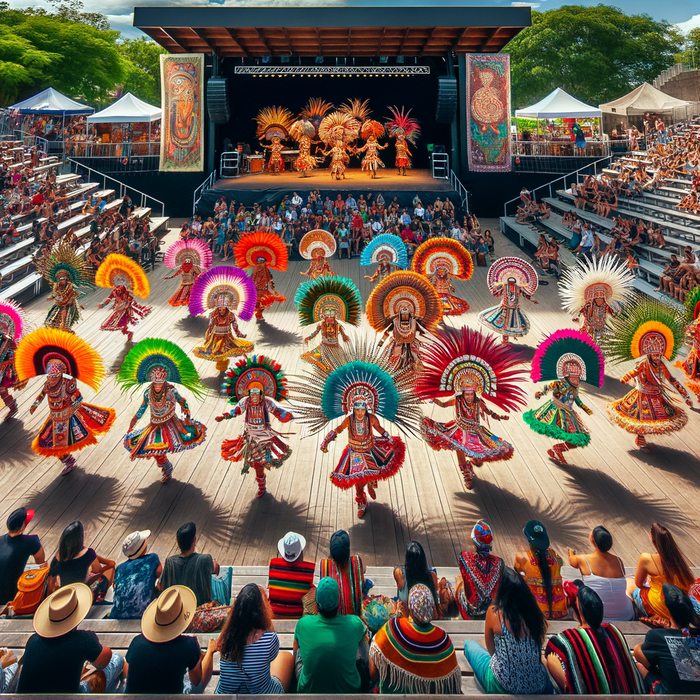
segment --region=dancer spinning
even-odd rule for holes
[[[395,270],[408,268],[408,255],[405,243],[398,236],[391,234],[381,234],[368,243],[361,253],[360,266],[368,266],[377,263],[377,268],[373,276],[365,276],[365,279],[369,279],[373,284],[384,279]]]
[[[422,436],[433,450],[455,450],[466,488],[471,489],[474,476],[473,468],[484,463],[510,459],[514,453],[512,445],[492,433],[481,424],[481,416],[489,416],[496,420],[508,420],[510,416],[497,414],[487,407],[485,400],[506,411],[519,410],[525,403],[525,391],[518,385],[525,380],[524,371],[515,368],[521,361],[501,345],[497,344],[494,337],[466,327],[460,329],[444,328],[436,334],[436,340],[427,344],[423,352],[424,369],[419,376],[416,391],[418,398],[432,402],[443,408],[454,407],[455,419],[443,424],[425,416],[422,420]],[[436,397],[453,396],[445,402]]]
[[[304,339],[305,344],[321,333],[321,343],[318,347],[303,354],[300,358],[313,364],[327,366],[327,359],[329,355],[338,353],[340,338],[347,342],[349,338],[342,327],[341,321],[354,326],[360,325],[362,304],[361,295],[353,281],[345,277],[333,276],[304,283],[298,289],[294,300],[299,314],[300,326],[305,327],[317,323],[316,331]]]
[[[487,276],[487,284],[492,295],[501,297],[500,304],[482,311],[478,316],[478,321],[489,329],[501,335],[503,344],[509,344],[509,337],[524,337],[529,332],[530,322],[520,307],[520,297],[523,296],[535,304],[539,303],[532,298],[538,286],[538,278],[537,273],[531,264],[519,258],[511,257],[503,257],[494,262],[490,267]]]
[[[150,286],[146,275],[140,265],[124,255],[118,254],[109,254],[97,270],[95,278],[95,285],[105,288],[113,287],[112,291],[104,301],[98,304],[98,309],[113,303],[112,312],[106,321],[100,326],[100,330],[107,331],[120,331],[127,336],[127,341],[131,342],[133,338],[133,331],[129,330],[129,325],[135,325],[152,311],[152,307],[139,305],[134,299],[134,295],[146,300],[150,292]]]
[[[310,151],[314,136],[316,135],[316,129],[313,123],[304,118],[300,118],[291,124],[289,131],[291,136],[297,143],[299,154],[293,164],[295,169],[302,173],[301,177],[307,177],[307,170],[312,170],[316,168],[317,164],[316,158],[311,155]]]
[[[282,141],[288,139],[290,135],[289,130],[294,120],[292,113],[286,108],[274,106],[263,108],[255,118],[257,125],[256,138],[261,141],[266,140],[270,141],[272,145],[261,144],[264,149],[270,150],[270,155],[267,165],[267,171],[277,175],[285,169],[284,162],[281,151],[285,148]]]
[[[411,271],[398,271],[391,274],[378,284],[369,296],[366,307],[367,320],[372,328],[383,335],[378,344],[379,349],[388,338],[392,338],[385,353],[395,373],[410,380],[422,369],[420,336],[424,336],[428,333],[434,333],[438,325],[442,320],[442,303],[436,291],[423,276]]]
[[[387,148],[389,144],[380,145],[378,139],[386,133],[384,127],[380,122],[369,119],[363,123],[360,132],[362,138],[366,140],[365,145],[360,148],[355,148],[355,154],[366,153],[362,160],[361,169],[369,171],[371,179],[376,178],[376,174],[379,167],[384,168],[384,164],[379,156],[379,151]]]
[[[153,459],[162,471],[161,482],[166,483],[172,479],[173,466],[167,455],[195,448],[204,442],[207,428],[200,423],[192,420],[188,403],[178,392],[172,384],[180,384],[189,390],[198,398],[203,399],[207,393],[207,389],[199,380],[198,374],[192,361],[176,344],[163,339],[147,338],[135,345],[128,353],[116,378],[123,391],[131,389],[136,390],[143,384],[150,383],[143,395],[143,401],[130,423],[128,432],[124,439],[124,446],[129,452],[132,459]],[[138,421],[145,413],[150,408],[150,420],[148,426],[139,430],[134,430]],[[183,412],[184,419],[177,415],[178,404]]]
[[[562,278],[559,288],[559,293],[563,301],[563,306],[566,311],[575,315],[574,322],[579,321],[579,316],[583,316],[582,332],[587,333],[597,344],[600,340],[601,334],[605,332],[608,313],[611,317],[626,303],[632,302],[635,295],[633,286],[636,275],[627,267],[626,262],[612,255],[605,255],[599,260],[580,259],[578,265],[568,268]]]
[[[4,419],[6,421],[14,417],[18,410],[16,399],[9,392],[10,388],[16,391],[24,389],[27,382],[18,380],[15,364],[15,356],[17,344],[21,339],[26,328],[26,316],[21,307],[12,300],[0,302],[0,398],[9,410]]]
[[[164,257],[165,265],[170,268],[177,268],[173,274],[163,277],[170,280],[180,274],[181,278],[180,286],[174,295],[168,300],[168,304],[174,307],[181,306],[188,306],[192,287],[197,277],[212,266],[213,260],[210,248],[200,240],[194,239],[182,240],[177,241],[168,247]]]
[[[77,386],[78,379],[97,391],[104,377],[104,367],[100,355],[89,345],[72,333],[50,328],[39,328],[20,341],[15,354],[15,364],[19,382],[26,382],[29,378],[43,374],[47,376],[43,389],[30,408],[30,414],[34,413],[43,400],[48,396],[49,416],[40,429],[31,446],[32,451],[42,456],[58,458],[64,465],[61,475],[66,475],[77,466],[73,453],[91,445],[97,444],[97,436],[105,434],[112,426],[116,418],[114,409],[104,408],[85,402]]]
[[[299,252],[304,259],[311,260],[309,269],[300,273],[314,279],[326,276],[332,276],[335,274],[330,267],[328,260],[336,251],[336,240],[329,232],[322,229],[314,229],[305,234],[302,238],[299,244]]]
[[[217,422],[243,415],[244,423],[241,435],[237,438],[224,440],[220,449],[223,460],[235,462],[243,461],[242,475],[252,467],[255,471],[258,490],[256,497],[261,498],[266,492],[266,470],[279,467],[291,456],[292,451],[282,434],[271,428],[270,417],[274,415],[282,424],[294,420],[294,414],[279,405],[280,401],[287,398],[286,378],[279,364],[261,355],[241,360],[227,372],[223,387],[229,397],[229,403],[234,404],[234,409],[215,418]]]
[[[215,362],[217,371],[225,371],[229,364],[229,358],[248,354],[254,349],[253,343],[243,339],[247,337],[239,330],[235,312],[237,311],[241,320],[246,321],[251,320],[256,302],[256,291],[252,280],[240,269],[227,266],[217,266],[201,275],[194,284],[190,300],[189,308],[192,315],[199,315],[211,309],[210,319],[203,345],[195,348],[192,353],[197,357]]]
[[[686,338],[690,349],[686,358],[677,362],[673,365],[684,370],[687,380],[684,384],[695,394],[696,398],[700,403],[700,288],[696,287],[686,296]]]
[[[610,419],[625,430],[636,435],[635,444],[645,452],[651,452],[645,439],[647,434],[665,434],[679,430],[685,426],[688,420],[686,413],[673,402],[668,392],[667,383],[671,385],[683,398],[688,406],[692,407],[692,402],[687,392],[671,373],[663,359],[673,360],[683,341],[683,322],[681,316],[673,309],[662,303],[650,299],[624,309],[614,317],[611,333],[603,339],[603,349],[615,363],[638,358],[636,367],[621,378],[623,384],[635,379],[635,388],[622,398],[609,404],[607,410]]]
[[[579,395],[581,380],[600,389],[604,380],[604,359],[600,349],[587,334],[571,329],[565,329],[550,335],[538,347],[532,362],[531,377],[533,381],[549,381],[542,390],[535,394],[536,400],[551,392],[552,398],[540,407],[525,413],[522,417],[533,431],[560,441],[547,451],[550,458],[561,464],[567,464],[563,452],[589,445],[591,435],[574,408],[574,403],[590,416],[593,412],[582,401]]]
[[[288,262],[288,250],[281,238],[269,231],[260,230],[245,235],[239,240],[234,249],[234,255],[237,266],[242,269],[252,269],[251,277],[257,294],[255,309],[255,316],[258,321],[263,320],[263,313],[275,303],[284,303],[287,298],[276,292],[273,278],[270,270],[283,271],[287,270]]]
[[[464,300],[453,295],[454,289],[450,278],[469,280],[473,272],[473,262],[470,254],[462,244],[450,238],[435,238],[424,241],[416,250],[412,262],[412,270],[427,277],[440,295],[443,305],[443,315],[447,316],[464,314],[469,308],[469,304]]]
[[[419,123],[416,119],[410,118],[411,109],[405,113],[402,106],[400,110],[396,107],[390,107],[389,109],[392,114],[393,118],[387,121],[387,130],[390,137],[397,140],[395,146],[396,154],[395,164],[399,175],[406,175],[406,171],[411,167],[411,153],[408,148],[408,141],[415,147],[417,139],[421,134]]]
[[[323,151],[324,156],[332,156],[330,171],[332,179],[345,179],[346,166],[349,161],[348,150],[351,143],[356,140],[361,126],[359,121],[348,113],[336,111],[322,118],[319,128],[319,136],[329,150]]]

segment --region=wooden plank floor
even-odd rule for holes
[[[514,459],[479,468],[473,491],[465,492],[454,454],[433,452],[419,439],[409,439],[406,463],[397,476],[379,486],[377,502],[371,504],[364,521],[357,521],[352,494],[333,488],[328,477],[346,441],[339,439],[324,456],[318,449],[321,436],[300,439],[299,428],[291,424],[293,459],[268,476],[269,495],[256,501],[254,476],[241,476],[239,467],[219,459],[221,439],[237,434],[241,419],[218,424],[213,419],[226,408],[218,392],[221,377],[210,362],[194,360],[211,394],[203,403],[188,397],[194,416],[208,426],[207,442],[201,448],[174,456],[174,481],[162,487],[158,470],[147,461],[130,462],[121,442],[139,399],[121,395],[113,378],[127,349],[122,336],[98,331],[107,311],[95,308],[107,293],[98,289],[84,297],[85,314],[75,331],[101,351],[109,374],[97,396],[83,385],[85,400],[117,408],[117,423],[98,445],[78,453],[79,470],[61,478],[58,460],[39,458],[28,446],[48,414],[45,404],[31,417],[28,410],[44,380],[35,378],[19,396],[19,418],[0,425],[0,520],[20,504],[37,510],[30,530],[40,535],[48,554],[54,554],[62,529],[75,518],[84,522],[89,542],[100,554],[117,558],[124,536],[135,529],[152,529],[154,549],[164,558],[175,550],[174,533],[183,522],[196,521],[199,532],[199,550],[211,552],[222,564],[263,565],[275,554],[277,540],[291,529],[307,536],[309,558],[326,555],[330,534],[340,527],[350,531],[352,544],[369,565],[390,566],[402,560],[406,541],[421,540],[433,565],[454,567],[459,551],[468,546],[471,527],[477,518],[485,518],[495,530],[495,552],[510,562],[523,544],[522,527],[530,517],[547,523],[554,546],[564,553],[567,547],[584,549],[591,527],[604,523],[615,537],[615,550],[628,566],[634,566],[639,553],[649,549],[648,528],[656,520],[669,525],[695,566],[700,565],[700,442],[700,415],[691,410],[689,425],[680,433],[651,439],[656,452],[648,456],[635,449],[631,436],[609,423],[603,411],[607,402],[628,390],[617,380],[629,366],[611,367],[603,390],[585,389],[584,400],[595,412],[587,421],[594,436],[590,447],[570,453],[570,465],[562,468],[545,457],[551,441],[530,431],[518,415],[491,428],[516,446]],[[292,262],[287,273],[275,273],[277,288],[290,301],[266,314],[266,322],[241,324],[258,351],[278,359],[289,375],[301,370],[302,335],[291,299],[307,263]],[[136,339],[162,334],[190,352],[205,334],[206,318],[190,318],[184,309],[174,310],[166,304],[178,282],[161,280],[166,271],[161,263],[151,275],[153,313],[136,328]],[[554,278],[537,292],[538,306],[526,305],[533,329],[522,343],[524,361],[529,361],[542,335],[571,324],[561,309]],[[477,268],[471,282],[456,282],[456,291],[473,306],[467,314],[447,323],[476,325],[476,313],[494,302],[485,285],[486,269]],[[334,271],[357,280],[365,300],[371,288],[356,260],[332,260]],[[495,233],[497,256],[522,253],[497,231],[497,221],[481,222]],[[27,305],[32,323],[41,325],[48,304],[44,296]],[[450,412],[425,405],[427,413],[446,420]],[[536,386],[528,384],[531,407]],[[360,332],[372,332],[365,323]]]

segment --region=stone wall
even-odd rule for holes
[[[695,102],[700,102],[700,69],[698,70],[683,72],[667,81],[660,89],[664,93],[680,99]]]

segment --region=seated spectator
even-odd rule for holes
[[[191,522],[180,527],[176,534],[176,538],[180,553],[167,558],[157,587],[161,591],[174,585],[183,585],[194,591],[197,599],[197,607],[212,602],[212,591],[211,576],[219,574],[219,564],[208,554],[203,554],[196,552],[196,525]]]
[[[549,538],[545,527],[540,521],[532,520],[525,525],[524,532],[530,546],[529,550],[525,552],[517,552],[513,569],[523,575],[527,583],[543,613],[549,619],[558,619],[568,616],[568,606],[561,575],[562,559],[549,545]]]
[[[553,688],[542,661],[542,647],[546,640],[547,622],[526,581],[514,570],[506,567],[497,591],[494,603],[488,610],[485,623],[485,648],[473,640],[465,640],[464,645],[465,657],[473,669],[476,680],[484,692],[491,694],[552,694]]]
[[[696,695],[700,694],[700,636],[699,621],[689,597],[678,587],[664,582],[662,589],[664,604],[669,613],[670,628],[666,629],[651,629],[646,634],[645,641],[636,645],[634,655],[648,690],[653,694],[681,694]],[[691,633],[691,623],[695,628]]]
[[[484,520],[478,520],[471,532],[471,538],[475,551],[463,551],[459,558],[459,567],[460,573],[457,578],[456,593],[456,602],[463,619],[485,619],[487,612],[493,601],[505,566],[504,561],[491,553],[493,542],[493,536],[490,526]]]
[[[312,586],[315,568],[315,563],[304,561],[303,554],[307,542],[303,536],[293,532],[288,532],[278,543],[278,549],[280,557],[272,559],[269,564],[268,593],[272,611],[275,618],[301,618],[304,612],[302,599],[308,592]]]
[[[183,586],[174,586],[169,588],[147,607],[141,620],[141,634],[133,638],[126,655],[128,670],[125,694],[164,694],[201,693],[211,678],[213,670],[213,655],[216,644],[215,640],[210,640],[206,652],[202,655],[197,637],[183,634],[194,616],[196,607],[196,598],[191,590]]]
[[[445,631],[431,624],[434,613],[434,593],[422,583],[411,587],[408,599],[410,617],[392,618],[375,636],[370,647],[370,678],[379,682],[379,692],[383,694],[461,694],[461,670],[458,664],[453,644]]]
[[[22,507],[12,512],[6,522],[8,533],[0,537],[0,608],[14,599],[17,592],[17,582],[22,574],[31,555],[37,565],[45,562],[44,550],[37,535],[24,535],[26,528],[34,516],[34,511]]]
[[[339,609],[340,597],[338,583],[334,578],[324,577],[318,582],[316,599],[319,615],[305,616],[296,624],[293,647],[296,674],[298,681],[297,692],[305,694],[355,694],[361,691],[361,678],[356,661],[366,633],[365,625],[358,616],[342,614]]]
[[[13,652],[7,649],[0,649],[0,694],[15,693],[14,683],[18,668],[18,662],[17,658]]]
[[[294,658],[289,651],[280,651],[280,642],[274,628],[270,606],[263,589],[256,584],[246,584],[236,598],[217,643],[216,649],[220,654],[220,678],[215,694],[282,694],[289,691],[294,671]]]
[[[122,545],[122,553],[127,557],[127,561],[117,566],[114,583],[114,597],[113,606],[110,612],[110,619],[141,619],[145,611],[157,595],[156,581],[163,571],[158,555],[154,553],[148,553],[147,539],[152,534],[149,530],[133,532],[127,536]]]
[[[33,618],[34,633],[26,644],[17,692],[27,694],[77,694],[83,692],[112,692],[125,666],[124,657],[101,645],[94,631],[76,629],[86,616],[92,605],[92,591],[83,583],[66,584],[41,603]],[[80,682],[85,661],[104,673],[104,685],[90,686],[87,681]]]
[[[350,544],[348,532],[339,529],[332,536],[330,542],[330,552],[331,558],[321,560],[320,567],[320,578],[330,577],[336,580],[342,593],[338,607],[338,614],[343,615],[353,615],[362,616],[362,601],[365,595],[364,565],[359,555],[350,555]]]
[[[577,591],[573,605],[574,614],[579,623],[578,628],[565,630],[549,638],[545,651],[548,670],[562,693],[569,694],[603,695],[612,694],[641,694],[645,692],[642,678],[635,664],[624,636],[616,627],[608,623],[603,623],[604,605],[598,594],[580,581],[576,581]]]

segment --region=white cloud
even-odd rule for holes
[[[541,3],[534,2],[518,1],[514,1],[516,2],[511,2],[511,6],[525,6],[533,8],[537,8],[539,7]]]
[[[684,22],[677,23],[677,25],[683,33],[687,33],[691,30],[700,27],[700,14],[696,14],[688,20]]]

